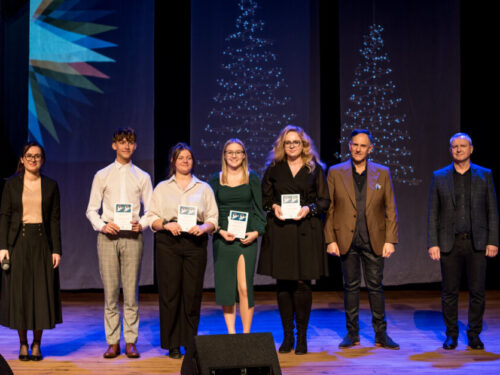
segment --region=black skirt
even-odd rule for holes
[[[2,288],[0,318],[0,324],[13,329],[24,330],[38,330],[54,328],[56,324],[62,323],[62,314],[60,294],[58,269],[54,269],[52,263],[52,254],[44,231],[43,224],[23,224],[22,229],[10,254],[10,270],[2,272]]]

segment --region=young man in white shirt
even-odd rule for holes
[[[131,163],[131,158],[137,147],[135,130],[129,128],[120,128],[114,133],[112,147],[116,152],[116,161],[98,171],[94,177],[86,215],[98,235],[98,253],[100,274],[103,282],[105,302],[105,330],[108,347],[103,358],[116,358],[120,353],[120,316],[119,303],[120,283],[123,290],[124,311],[123,322],[123,333],[126,344],[125,353],[129,358],[138,358],[140,355],[136,347],[139,323],[138,298],[138,286],[143,249],[143,240],[142,231],[147,226],[145,218],[152,192],[152,184],[149,174]],[[144,207],[143,217],[140,217],[141,200]]]

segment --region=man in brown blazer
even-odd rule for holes
[[[344,281],[344,302],[346,318],[347,334],[339,345],[340,348],[348,348],[359,344],[359,295],[361,279],[361,264],[363,267],[372,315],[372,324],[375,331],[375,345],[390,349],[399,349],[399,345],[386,334],[386,327],[384,293],[382,284],[384,259],[390,257],[395,250],[394,244],[398,242],[398,233],[397,214],[390,173],[387,167],[366,160],[373,149],[371,133],[367,130],[357,129],[352,132],[349,143],[351,157],[348,161],[332,166],[328,173],[328,183],[331,202],[325,226],[325,237],[328,253],[336,256],[340,256]]]

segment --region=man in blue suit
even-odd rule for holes
[[[499,223],[497,202],[491,170],[481,167],[470,162],[473,146],[471,138],[466,133],[456,133],[450,139],[450,152],[454,163],[433,173],[429,202],[427,244],[429,254],[432,259],[441,262],[442,284],[442,304],[443,316],[446,327],[446,339],[443,345],[444,349],[451,350],[457,348],[458,330],[458,299],[462,270],[465,265],[469,288],[468,345],[471,349],[485,349],[479,335],[482,329],[482,322],[485,306],[485,289],[486,257],[495,257],[498,252],[498,227]]]

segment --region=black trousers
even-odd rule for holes
[[[441,253],[442,293],[442,306],[443,316],[446,327],[446,335],[454,337],[458,337],[459,332],[457,323],[458,317],[458,300],[462,271],[465,265],[469,294],[468,327],[467,334],[470,336],[479,335],[482,330],[482,323],[485,306],[485,288],[486,262],[485,252],[475,250],[470,236],[457,236],[452,250],[448,253]]]
[[[372,250],[364,249],[355,247],[351,247],[347,253],[341,256],[341,263],[344,281],[344,305],[346,317],[346,325],[348,333],[352,336],[359,336],[359,299],[361,279],[361,267],[368,291],[369,301],[372,314],[372,324],[376,334],[383,334],[386,330],[387,326],[385,316],[385,305],[384,292],[382,283],[384,263],[384,258],[375,254]]]
[[[174,236],[165,231],[156,233],[156,270],[158,282],[160,317],[160,325],[161,347],[165,349],[170,349],[182,346],[187,346],[193,336],[197,334],[200,317],[203,284],[208,252],[206,251],[208,236],[204,235],[198,237],[184,233],[179,236]]]

